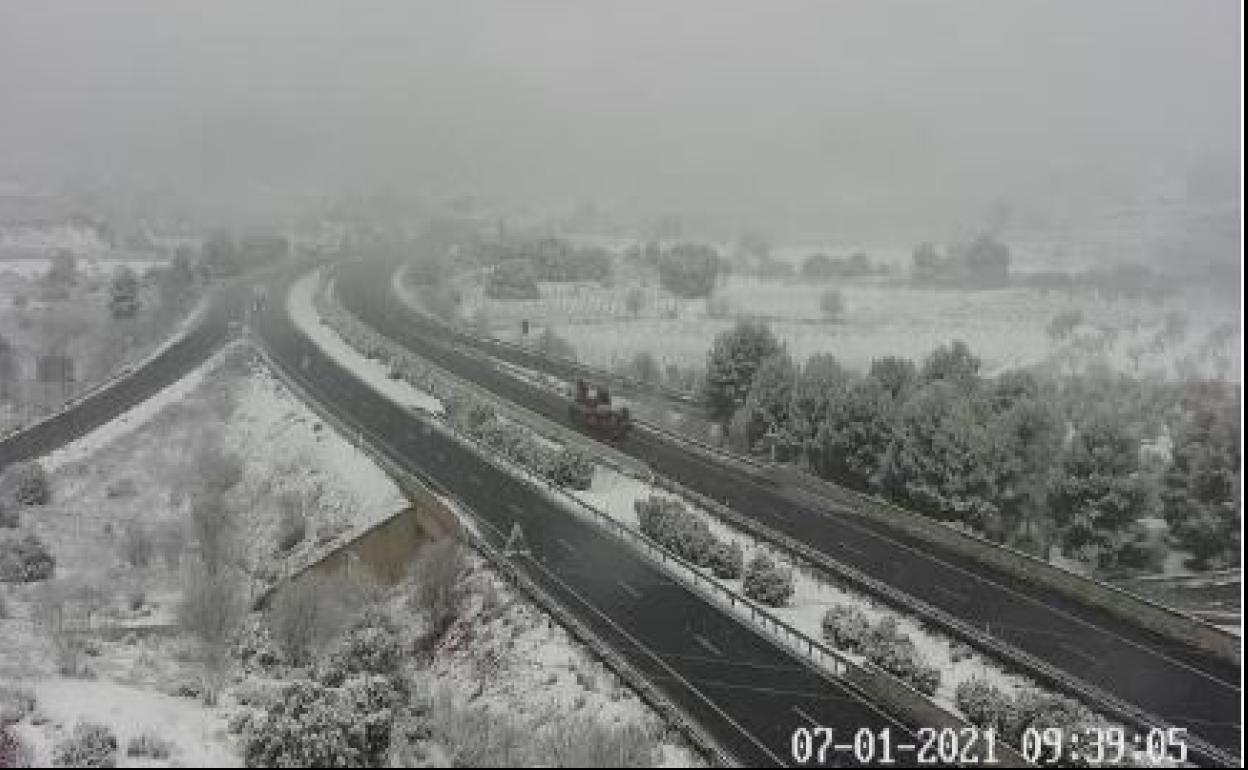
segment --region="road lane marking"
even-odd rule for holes
[[[481,477],[474,473],[470,472],[467,475],[468,480],[475,486],[482,486],[483,482]]]
[[[568,551],[573,554],[577,554],[577,549],[561,537],[557,537],[556,542],[558,543]]]
[[[617,584],[624,590],[636,599],[642,599],[642,594],[623,580],[617,579]]]
[[[1096,666],[1100,665],[1101,661],[1100,659],[1082,650],[1070,643],[1063,641],[1058,643],[1059,647]]]
[[[703,636],[699,634],[694,634],[693,637],[696,642],[705,649],[715,655],[720,657],[724,657],[723,653],[716,646]]]
[[[507,510],[517,516],[524,516],[525,512],[522,506],[514,502],[508,502],[505,506]]]
[[[820,722],[812,717],[799,707],[797,706],[792,706],[791,709],[796,715],[812,726],[820,726]]]

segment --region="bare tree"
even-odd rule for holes
[[[355,608],[354,594],[339,582],[307,574],[280,589],[272,598],[265,619],[272,637],[292,665],[304,665],[346,626]]]
[[[182,600],[178,610],[178,621],[183,630],[195,637],[199,645],[204,669],[205,698],[210,704],[214,703],[230,667],[230,648],[233,638],[246,614],[245,585],[232,570],[223,568],[211,573],[201,564],[186,569],[182,590]]]
[[[460,578],[465,568],[465,561],[461,545],[452,537],[447,537],[425,547],[419,555],[411,572],[413,591],[411,598],[413,608],[425,612],[435,633],[441,633],[453,619],[457,608]]]

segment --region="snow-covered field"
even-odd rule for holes
[[[169,263],[165,260],[156,258],[141,259],[137,258],[126,259],[102,257],[80,258],[77,262],[78,269],[88,277],[108,277],[119,267],[126,266],[140,276],[153,268],[162,267]],[[46,258],[22,258],[20,259],[0,259],[0,276],[9,273],[28,279],[37,278],[47,273],[52,261]]]
[[[531,321],[530,336],[550,327],[572,344],[581,362],[611,368],[627,363],[637,352],[650,351],[662,366],[702,364],[716,334],[732,326],[738,316],[765,319],[798,362],[816,353],[830,353],[852,368],[865,369],[873,358],[893,354],[918,360],[952,339],[964,339],[984,361],[987,372],[1050,361],[1060,365],[1100,360],[1129,374],[1162,371],[1170,377],[1190,371],[1217,377],[1234,377],[1241,361],[1238,332],[1225,336],[1238,319],[1224,305],[1198,293],[1185,292],[1159,303],[1141,300],[1105,300],[1020,288],[980,291],[921,288],[890,280],[868,279],[821,284],[731,276],[711,300],[677,300],[652,285],[641,287],[643,310],[635,317],[625,309],[629,286],[603,287],[587,284],[541,284],[541,301],[494,300],[486,297],[479,283],[464,285],[464,317],[486,319],[493,335],[518,342],[521,318]],[[1052,340],[1045,330],[1056,315],[1069,311],[1081,312],[1086,322],[1070,339]],[[820,295],[830,287],[841,292],[845,310],[839,321],[826,320],[820,312]],[[1177,337],[1158,339],[1170,318],[1179,319],[1183,329]]]

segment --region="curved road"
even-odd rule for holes
[[[1242,726],[1240,668],[1181,647],[1147,630],[1036,587],[1011,575],[940,552],[936,547],[856,516],[837,503],[778,486],[746,471],[693,451],[665,437],[639,429],[614,447],[647,463],[655,470],[833,558],[987,631],[1004,641],[1139,709],[1183,728],[1227,753],[1239,755]],[[420,355],[497,394],[557,422],[565,422],[566,404],[561,396],[506,375],[474,353],[465,352],[464,340],[452,339],[446,328],[403,305],[390,289],[394,263],[359,263],[341,268],[337,282],[338,297],[349,310],[378,331]]]
[[[212,355],[230,336],[229,322],[240,318],[245,290],[234,283],[216,289],[201,317],[184,335],[141,366],[80,399],[72,406],[56,415],[0,440],[0,469],[12,463],[42,456],[84,435],[140,403],[184,376]]]
[[[613,536],[560,507],[438,430],[428,430],[422,420],[380,395],[328,358],[292,324],[283,302],[273,302],[250,323],[275,362],[319,402],[362,431],[362,435],[404,469],[418,470],[449,490],[491,528],[484,534],[501,547],[514,522],[520,524],[532,556],[519,562],[533,580],[575,614],[697,722],[736,759],[747,766],[789,765],[792,730],[813,724],[838,727],[838,742],[849,742],[856,728],[891,729],[895,740],[914,742],[907,727],[866,701],[856,691],[813,670],[745,624],[713,606]],[[284,298],[288,284],[274,282],[267,296]],[[837,763],[853,764],[843,753]]]

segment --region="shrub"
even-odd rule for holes
[[[324,597],[324,587],[321,582],[310,576],[305,576],[281,588],[272,598],[264,617],[268,640],[281,652],[281,660],[292,665],[301,666],[310,662],[317,647],[324,643],[333,625],[332,611]],[[264,649],[265,645],[259,645],[260,649],[251,651],[265,653],[257,657],[253,656],[258,664],[264,667],[277,662],[269,659],[272,648]]]
[[[60,767],[91,768],[110,768],[116,766],[118,746],[117,738],[109,727],[97,723],[80,722],[75,726],[71,735],[56,744],[53,753],[53,765]]]
[[[832,606],[825,615],[823,621],[823,636],[836,647],[853,652],[860,652],[871,628],[870,621],[862,610],[852,605],[837,604]]]
[[[730,543],[719,542],[712,548],[710,566],[713,573],[717,578],[726,579],[737,579],[742,576],[744,569],[744,562],[743,551],[740,545],[735,541]]]
[[[551,455],[549,466],[544,474],[548,479],[559,486],[579,490],[587,490],[591,487],[595,466],[592,458],[583,452],[573,447],[565,447]]]
[[[160,760],[168,759],[172,752],[172,746],[170,742],[151,732],[145,732],[130,738],[126,747],[126,755],[130,757],[145,757]]]
[[[44,505],[51,501],[51,492],[48,476],[39,462],[29,461],[17,463],[7,468],[0,476],[0,497],[8,497],[22,505]]]
[[[1065,732],[1070,732],[1092,723],[1095,718],[1091,711],[1084,706],[1068,698],[1033,690],[1023,690],[1016,694],[1007,711],[1007,717],[1002,724],[1002,735],[1009,742],[1017,746],[1025,730],[1030,727],[1040,730],[1047,728],[1058,728]]]
[[[0,582],[36,582],[50,579],[55,568],[55,560],[44,543],[32,533],[19,538],[12,538],[0,541]]]
[[[458,542],[450,538],[445,538],[426,547],[419,555],[412,569],[411,580],[413,591],[411,598],[411,607],[425,613],[434,633],[440,636],[454,617],[458,605],[460,577],[465,567],[463,551]]]
[[[365,611],[340,639],[321,668],[320,679],[325,685],[340,686],[350,675],[363,674],[393,676],[397,673],[402,657],[402,649],[396,629],[380,612],[371,609]]]
[[[6,495],[0,492],[0,528],[17,528],[20,523],[20,514],[19,507],[14,501],[10,501]]]
[[[790,570],[777,566],[766,554],[759,552],[753,558],[746,569],[743,580],[743,591],[747,597],[769,606],[780,607],[787,605],[794,592],[793,576]]]
[[[21,768],[34,767],[33,752],[16,734],[8,724],[0,724],[0,768]]]
[[[120,548],[123,561],[132,567],[139,568],[146,568],[151,562],[155,547],[152,537],[142,525],[131,521],[124,526]]]
[[[1005,693],[982,677],[974,677],[960,682],[955,690],[954,703],[971,724],[984,728],[1002,729],[1009,717],[1011,706],[1011,698]]]
[[[634,506],[637,513],[642,533],[697,566],[705,567],[711,565],[714,552],[718,544],[707,523],[702,517],[690,511],[678,500],[651,495],[648,499],[636,501]]]
[[[868,660],[882,669],[905,681],[929,696],[934,694],[939,685],[940,672],[928,664],[919,654],[912,639],[898,631],[896,619],[888,616],[871,628],[863,642],[863,651]]]
[[[36,699],[33,690],[6,685],[2,685],[0,689],[0,725],[6,725],[19,722],[35,711]]]
[[[396,702],[382,697],[383,688],[373,684],[355,685],[344,691],[305,680],[297,680],[282,688],[281,697],[274,698],[265,713],[257,715],[244,726],[243,752],[246,767],[343,767],[380,766],[385,758]]]

